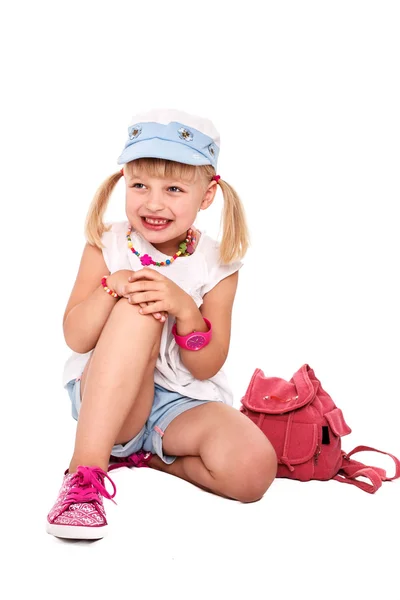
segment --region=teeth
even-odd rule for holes
[[[169,221],[168,220],[164,220],[145,218],[146,222],[150,223],[148,224],[153,224],[158,225],[165,224]]]

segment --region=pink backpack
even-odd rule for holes
[[[322,388],[321,384],[308,364],[304,364],[293,376],[289,382],[276,377],[265,377],[261,369],[255,370],[245,395],[242,399],[240,411],[247,416],[259,427],[272,443],[278,458],[278,468],[277,477],[281,477],[308,481],[312,479],[325,480],[333,479],[346,483],[350,483],[370,493],[375,493],[384,481],[390,481],[400,477],[400,461],[393,455],[365,446],[358,446],[348,453],[343,452],[341,448],[341,437],[352,432],[346,423],[341,410],[337,407],[328,393]],[[350,458],[353,454],[366,450],[386,454],[394,460],[396,468],[395,476],[387,478],[385,470],[377,467],[367,466]],[[370,484],[356,479],[359,475],[370,480]]]

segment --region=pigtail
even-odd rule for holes
[[[218,183],[220,185],[224,199],[224,204],[222,218],[223,229],[222,238],[220,245],[220,254],[221,260],[224,264],[228,264],[237,260],[241,260],[245,256],[250,244],[250,236],[243,205],[238,195],[232,186],[220,179]]]
[[[124,175],[119,171],[106,179],[98,188],[90,205],[86,218],[84,231],[87,241],[92,245],[96,246],[101,250],[104,246],[101,241],[102,234],[106,231],[110,231],[111,225],[107,228],[103,221],[103,216],[107,208],[110,197],[113,190],[119,179]]]

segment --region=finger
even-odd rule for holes
[[[123,288],[124,295],[138,292],[153,291],[162,289],[162,282],[150,281],[143,279],[136,282],[126,284]]]
[[[148,303],[144,302],[146,303],[139,303],[139,307],[142,308],[144,308],[148,306]],[[154,316],[157,316],[158,312],[157,314],[152,315]]]
[[[159,273],[159,272],[149,268],[145,267],[145,268],[139,270],[129,276],[128,280],[129,282],[133,282],[144,278],[147,279],[155,281],[162,281],[165,277]]]
[[[166,320],[168,317],[168,313],[165,311],[159,311],[161,312],[154,313],[154,317],[155,316],[161,319]]]
[[[157,313],[153,313],[153,317],[154,316],[157,318],[162,318],[164,322],[168,317],[168,312],[166,311],[161,311]],[[154,302],[150,302],[146,303],[140,304],[140,307],[142,307],[146,306],[150,304],[154,304]]]
[[[160,292],[154,291],[149,291],[151,292],[147,292],[139,293],[129,294],[129,302],[132,304],[150,303],[152,302],[161,301],[160,294]]]
[[[164,310],[165,306],[163,301],[158,301],[160,302],[155,302],[151,304],[139,309],[140,314],[152,314],[156,313],[161,312]]]
[[[165,322],[166,318],[165,313],[163,312],[159,312],[157,313],[153,313],[152,316],[157,320],[162,321],[160,322]],[[142,308],[144,308],[149,305],[146,303],[141,303],[138,305]],[[154,304],[152,303],[151,303],[149,304]]]

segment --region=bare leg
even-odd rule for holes
[[[177,416],[168,426],[163,437],[163,450],[165,454],[178,457],[174,463],[167,465],[157,455],[151,458],[149,466],[184,479],[203,489],[224,497],[238,500],[242,502],[253,502],[259,500],[274,480],[277,470],[277,458],[273,447],[267,438],[253,422],[235,408],[216,402],[211,402],[190,409]]]
[[[106,323],[82,378],[82,403],[78,421],[74,451],[69,468],[70,473],[75,471],[78,465],[97,466],[107,471],[110,454],[114,443],[124,443],[136,435],[144,425],[151,411],[154,393],[154,369],[158,353],[163,325],[150,315],[140,315],[137,306],[129,304],[128,299],[122,298],[115,306]]]

